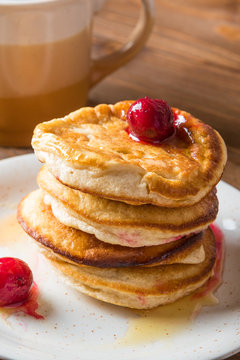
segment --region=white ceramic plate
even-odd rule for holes
[[[13,315],[6,321],[0,318],[0,359],[28,360],[49,359],[113,360],[149,359],[153,360],[162,359],[167,360],[222,359],[240,350],[240,192],[222,181],[218,187],[218,194],[220,202],[220,210],[217,222],[224,233],[226,247],[223,282],[217,293],[219,304],[212,307],[204,307],[193,323],[188,323],[171,336],[155,336],[152,340],[138,329],[141,341],[128,341],[119,345],[124,337],[132,321],[139,316],[133,311],[106,304],[78,293],[64,284],[52,270],[50,266],[27,242],[21,242],[21,232],[17,233],[16,244],[4,245],[4,237],[6,233],[5,225],[0,225],[0,256],[17,256],[25,260],[30,264],[40,291],[40,306],[39,311],[45,316],[45,320],[39,320],[23,315]],[[0,161],[0,215],[1,219],[15,212],[18,201],[31,190],[37,187],[36,182],[36,175],[40,167],[33,155],[26,155]],[[151,322],[160,320],[152,317]]]

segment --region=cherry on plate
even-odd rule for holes
[[[14,304],[22,302],[27,300],[33,281],[33,277],[32,272],[27,264],[23,261],[19,259],[10,257],[4,257],[0,259],[0,306],[5,306]]]

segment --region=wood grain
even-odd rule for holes
[[[113,103],[121,99],[133,99],[145,96],[165,98],[172,105],[187,110],[212,125],[220,131],[226,141],[232,146],[240,146],[239,134],[240,130],[240,1],[232,0],[156,0],[156,20],[152,35],[144,49],[134,60],[107,78],[94,88],[90,95],[90,102],[95,103],[108,102]],[[94,40],[95,48],[94,55],[109,52],[122,44],[126,39],[138,17],[139,1],[135,0],[119,0],[107,2],[104,8],[95,19],[94,32],[95,36]],[[110,41],[106,45],[106,40]]]

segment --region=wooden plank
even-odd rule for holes
[[[220,131],[226,141],[233,146],[240,146],[239,136],[240,130],[240,6],[238,1],[227,0],[223,1],[165,0],[156,0],[156,22],[151,36],[143,51],[131,62],[108,77],[93,89],[90,96],[90,102],[95,103],[104,102],[113,103],[121,99],[137,98],[147,95],[153,97],[160,97],[165,99],[174,106],[187,110],[212,125]],[[116,1],[108,1],[103,9],[95,19],[94,34],[95,56],[111,51],[121,45],[126,39],[138,17],[139,1],[133,0],[121,0]],[[106,40],[111,42],[106,44]]]

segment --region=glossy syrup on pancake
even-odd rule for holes
[[[176,123],[176,136],[170,137],[159,146],[152,144],[143,144],[132,140],[125,130],[127,125],[124,117],[133,101],[123,101],[113,105],[101,104],[94,108],[83,108],[60,119],[55,119],[46,123],[39,124],[35,130],[32,142],[34,149],[39,160],[46,163],[48,168],[61,182],[70,187],[102,197],[137,205],[151,203],[159,206],[178,207],[193,205],[199,201],[209,193],[220,179],[226,162],[226,148],[222,138],[216,131],[187,112],[172,108],[178,119]],[[184,141],[187,136],[188,141]]]

